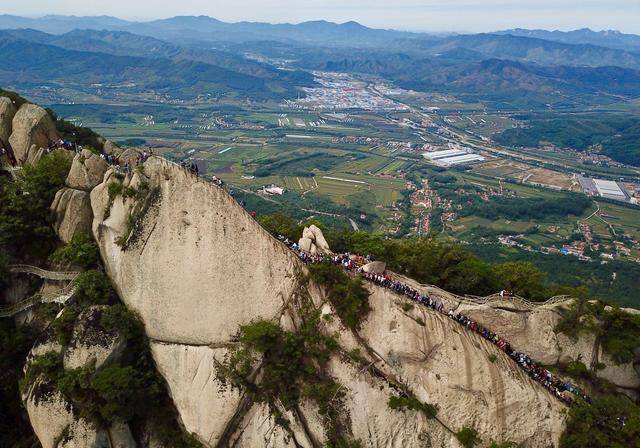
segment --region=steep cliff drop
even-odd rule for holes
[[[326,434],[320,417],[311,403],[303,403],[298,413],[283,413],[288,424],[280,425],[263,404],[252,403],[242,391],[221,389],[216,379],[225,356],[236,343],[239,327],[260,319],[276,321],[286,328],[294,327],[297,320],[296,296],[304,268],[295,255],[266,232],[224,190],[200,180],[174,164],[153,156],[142,168],[117,180],[115,171],[107,170],[102,183],[92,190],[93,230],[107,270],[124,302],[141,315],[152,344],[154,357],[170,388],[171,395],[187,428],[209,447],[233,440],[240,446],[321,446]],[[350,331],[336,319],[325,319],[322,330],[338,334],[339,353],[360,352],[364,358],[357,362],[335,353],[329,363],[329,372],[346,390],[345,404],[352,434],[367,446],[420,446],[428,438],[434,446],[458,446],[452,433],[465,426],[476,427],[485,440],[514,440],[535,448],[556,445],[564,425],[564,406],[521,372],[509,358],[479,336],[463,331],[459,325],[426,309],[404,310],[403,298],[374,285],[368,285],[372,310],[359,332]],[[386,402],[400,384],[407,387],[419,400],[439,405],[438,419],[429,419],[418,413],[404,413],[390,409]],[[328,315],[335,314],[320,287],[309,285],[314,305]],[[112,183],[121,183],[122,187],[145,193],[113,196]]]
[[[328,285],[314,284],[297,255],[267,233],[224,189],[206,182],[177,165],[155,156],[136,166],[139,152],[105,144],[105,154],[116,153],[131,168],[109,167],[104,158],[89,151],[63,153],[74,159],[65,183],[51,204],[55,229],[62,241],[67,242],[79,231],[91,231],[97,241],[105,269],[123,302],[142,317],[157,368],[165,379],[182,424],[206,447],[319,447],[327,445],[340,431],[365,447],[460,446],[454,433],[463,428],[476,428],[485,442],[514,441],[528,447],[555,447],[565,427],[566,407],[525,373],[496,346],[452,320],[373,283],[366,283],[371,311],[357,328],[343,322],[329,297]],[[515,348],[548,365],[579,359],[590,365],[603,365],[592,371],[635,399],[640,381],[633,362],[616,366],[593,335],[583,334],[573,340],[555,330],[567,301],[538,306],[499,298],[483,303],[473,302],[428,285],[420,285],[406,278],[401,281],[442,301],[448,309],[454,309],[502,335]],[[269,382],[266,359],[248,366],[247,377],[252,388],[229,387],[229,363],[242,345],[242,327],[259,322],[272,322],[296,338],[309,319],[309,306],[320,318],[312,329],[331,348],[326,359],[313,359],[322,366],[326,389],[309,390],[292,404],[260,397],[261,385]],[[41,378],[24,391],[23,399],[35,432],[44,448],[121,446],[136,447],[129,425],[118,421],[99,427],[74,414],[70,403]],[[33,347],[26,369],[34,358],[52,352],[65,369],[106,365],[119,356],[122,340],[119,334],[91,324],[102,307],[93,305],[84,309],[70,328],[70,340],[63,346],[48,333]],[[29,104],[19,107],[0,99],[0,133],[15,144],[21,163],[33,163],[46,152],[49,139],[57,137],[45,110]],[[299,245],[319,254],[331,251],[320,230],[311,226],[304,231]],[[365,266],[365,272],[384,273],[385,263],[375,262]],[[391,406],[390,397],[403,398],[405,406]],[[164,446],[155,442],[141,446]]]

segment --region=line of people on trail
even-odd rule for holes
[[[199,176],[199,168],[196,162],[195,161],[187,160],[183,160],[180,162],[180,166],[184,169],[197,176]]]
[[[62,139],[58,139],[56,140],[50,141],[48,146],[46,149],[48,153],[56,149],[63,149],[73,151],[77,153],[81,151],[82,147],[70,141]]]
[[[560,378],[522,352],[515,351],[508,342],[487,328],[460,313],[456,313],[452,310],[445,310],[443,302],[423,293],[391,277],[387,273],[381,274],[363,272],[362,265],[374,260],[369,257],[357,256],[349,253],[326,256],[301,251],[298,245],[282,236],[277,236],[281,241],[296,253],[302,262],[306,264],[314,264],[329,261],[347,270],[359,273],[364,279],[404,296],[417,303],[444,315],[487,340],[504,352],[524,370],[530,378],[542,385],[560,400],[569,405],[574,401],[573,395],[581,398],[590,403],[590,398],[580,389],[574,385]]]

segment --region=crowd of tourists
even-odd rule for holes
[[[363,271],[363,266],[372,260],[368,257],[346,253],[327,256],[316,254],[310,254],[301,250],[297,244],[282,236],[277,237],[297,254],[301,261],[308,265],[328,261],[341,266],[346,270],[359,273],[366,280],[404,296],[417,303],[444,315],[490,342],[506,354],[524,370],[531,379],[539,383],[560,400],[567,404],[571,404],[576,396],[589,402],[590,398],[579,388],[555,375],[543,366],[525,354],[514,350],[508,342],[487,328],[464,315],[445,308],[441,301],[393,278],[386,273],[372,273]]]
[[[63,149],[71,151],[80,152],[82,149],[82,147],[70,141],[62,139],[57,139],[50,141],[46,149],[48,153],[56,149]]]

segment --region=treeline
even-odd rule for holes
[[[582,261],[572,256],[550,255],[510,248],[497,244],[471,244],[466,247],[482,259],[491,262],[522,261],[531,263],[544,273],[549,282],[571,286],[586,286],[594,297],[604,300],[614,302],[622,306],[640,307],[640,290],[638,286],[638,278],[640,278],[640,265],[637,263],[619,260],[614,260],[604,264],[597,262]]]
[[[558,198],[517,198],[497,197],[487,202],[477,203],[463,208],[459,211],[460,216],[468,216],[473,215],[493,220],[500,218],[516,220],[540,220],[552,217],[580,216],[591,204],[591,200],[586,195],[571,193]]]
[[[529,120],[530,127],[508,129],[495,137],[496,142],[508,146],[537,147],[541,141],[549,142],[559,147],[580,150],[585,150],[590,146],[600,144],[603,148],[603,152],[614,160],[631,165],[640,165],[640,118],[617,114],[598,114],[598,116],[571,116],[533,117],[523,116],[522,119]]]
[[[491,263],[483,260],[459,244],[444,243],[428,238],[390,239],[378,234],[345,230],[335,231],[324,229],[325,236],[334,252],[350,252],[373,256],[377,260],[385,261],[392,271],[408,276],[420,282],[432,284],[455,293],[483,296],[493,294],[501,290],[507,290],[525,298],[536,301],[543,301],[554,295],[561,294],[571,294],[577,296],[586,296],[589,292],[584,288],[563,286],[549,282],[546,275],[529,261],[508,261],[500,263]],[[298,223],[282,214],[259,217],[259,221],[270,232],[283,235],[296,242],[300,236],[304,225],[309,223]]]

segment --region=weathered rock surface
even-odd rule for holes
[[[61,240],[66,243],[70,241],[75,233],[79,231],[91,233],[93,219],[93,215],[89,193],[84,191],[68,188],[63,188],[57,192],[51,207],[54,217],[53,226]]]
[[[80,417],[75,413],[72,405],[60,393],[55,390],[55,386],[43,378],[38,378],[22,397],[33,429],[43,448],[105,448],[109,447],[128,448],[137,448],[128,425],[122,423],[116,423],[107,428],[99,428],[92,423]],[[54,338],[50,337],[35,345],[30,352],[28,359],[51,352],[57,353],[62,357],[64,368],[69,369],[91,366],[97,367],[117,357],[122,346],[117,334],[107,332],[99,324],[99,317],[105,306],[93,306],[82,312],[77,318],[69,346],[63,347]]]
[[[0,142],[8,143],[12,130],[12,122],[15,115],[17,111],[15,104],[7,97],[0,97]]]
[[[113,155],[121,151],[121,149],[117,144],[110,140],[108,140],[104,142],[103,151],[107,154]]]
[[[415,307],[409,312],[403,311],[398,296],[376,286],[371,286],[370,303],[373,309],[360,334],[368,345],[383,358],[388,372],[404,380],[419,399],[429,403],[437,403],[440,407],[439,417],[450,428],[473,426],[489,439],[527,441],[530,446],[547,446],[558,439],[563,429],[564,406],[539,385],[531,380],[511,359],[489,342],[442,315],[422,307]]]
[[[206,446],[216,446],[224,436],[242,446],[289,446],[293,437],[301,446],[324,437],[321,420],[311,405],[302,410],[309,429],[294,429],[288,433],[276,427],[262,406],[248,404],[237,419],[236,411],[242,406],[243,396],[237,391],[222,389],[216,379],[218,367],[240,326],[260,318],[291,322],[290,300],[298,288],[299,273],[303,268],[296,257],[269,235],[221,189],[198,180],[176,166],[152,157],[143,169],[151,190],[157,192],[157,199],[138,221],[134,241],[123,250],[116,242],[124,234],[133,201],[119,197],[110,203],[106,186],[114,179],[111,169],[90,195],[94,214],[93,230],[108,272],[125,303],[140,314],[152,343],[152,352],[187,430],[194,433]],[[531,447],[555,446],[564,426],[563,406],[538,384],[531,381],[514,363],[494,346],[441,315],[417,307],[403,312],[402,298],[382,288],[371,286],[372,312],[357,338],[343,328],[338,342],[346,352],[356,348],[369,355],[380,373],[376,375],[336,356],[330,361],[330,373],[344,385],[353,436],[361,439],[365,446],[421,446],[427,437],[434,446],[458,446],[451,433],[465,425],[477,427],[485,440],[513,440]],[[394,390],[390,384],[399,381],[405,384],[420,400],[440,406],[439,421],[429,420],[418,414],[392,411],[386,402]],[[526,331],[549,332],[550,316],[527,323],[508,315],[505,322],[524,344]],[[311,288],[315,303],[327,314],[333,313],[317,288]],[[316,248],[324,246],[311,228],[304,233]],[[501,313],[479,307],[486,319],[502,320]],[[140,183],[140,172],[125,177],[124,185]],[[297,417],[290,416],[291,428],[299,428]]]
[[[109,447],[107,432],[100,430],[85,420],[76,418],[70,406],[60,394],[56,392],[45,397],[37,397],[41,390],[48,387],[39,381],[35,386],[32,393],[24,400],[31,424],[43,448],[90,448]]]
[[[266,235],[258,223],[223,190],[202,181],[171,164],[152,157],[145,165],[145,173],[150,176],[152,188],[158,188],[159,204],[149,210],[139,231],[139,245],[124,252],[116,243],[126,228],[131,204],[120,197],[115,200],[106,221],[102,219],[109,202],[106,182],[95,188],[91,194],[94,219],[93,230],[109,275],[125,303],[140,314],[150,337],[162,341],[189,344],[208,344],[228,341],[241,325],[260,318],[271,319],[278,315],[290,296],[295,284],[294,271],[297,258],[274,239]],[[276,258],[282,263],[273,263]]]
[[[362,267],[362,270],[367,273],[376,274],[382,274],[385,272],[386,268],[386,263],[378,261],[374,261],[369,263],[368,263]]]
[[[167,381],[175,405],[188,432],[197,434],[201,440],[211,446],[216,446],[228,422],[233,416],[241,402],[242,396],[237,390],[229,389],[222,389],[220,384],[215,381],[216,375],[215,365],[223,361],[227,350],[223,348],[212,348],[205,346],[193,346],[152,342],[151,346],[153,355],[159,371]]]
[[[327,255],[332,253],[327,242],[322,233],[321,229],[314,225],[308,227],[304,227],[303,232],[298,244],[301,249],[302,250],[311,254]]]
[[[75,155],[71,168],[66,180],[66,185],[71,188],[90,191],[92,189],[103,181],[104,175],[108,168],[108,163],[99,156],[83,149],[82,153]]]
[[[130,166],[134,166],[140,154],[139,150],[133,148],[128,148],[121,152],[118,156],[121,165],[124,166],[127,162]]]
[[[120,356],[124,347],[124,342],[116,332],[111,332],[102,327],[100,321],[103,311],[108,307],[104,306],[91,306],[85,310],[79,315],[73,330],[70,342],[64,353],[63,364],[65,369],[73,369],[90,365],[97,369]]]
[[[58,139],[59,137],[52,119],[45,109],[33,104],[24,104],[18,110],[13,118],[12,125],[12,132],[9,140],[19,164],[32,163],[39,159],[43,153],[43,148],[46,149],[51,141]]]

